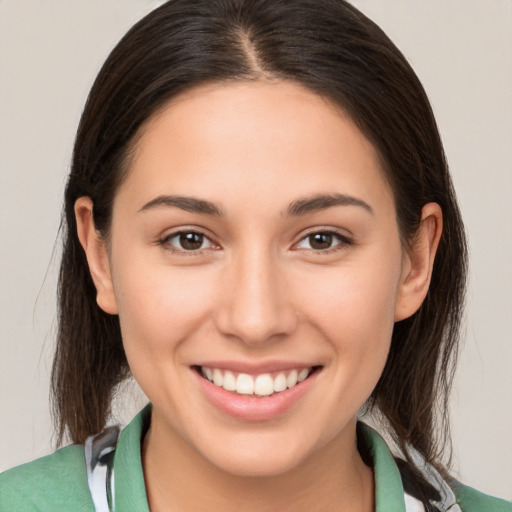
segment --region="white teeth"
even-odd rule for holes
[[[223,381],[223,385],[222,387],[228,391],[235,391],[236,389],[236,380],[234,375],[232,372],[226,371],[224,375]]]
[[[286,377],[284,373],[280,373],[275,379],[273,385],[273,390],[276,392],[284,391],[287,387],[287,382]]]
[[[254,393],[254,381],[253,377],[247,374],[239,374],[236,380],[236,389],[237,393],[241,394],[245,394],[249,395]]]
[[[203,368],[203,372],[208,380],[212,381],[213,379],[213,373],[211,369],[207,367],[205,368]]]
[[[296,385],[297,384],[298,374],[297,370],[293,370],[288,376],[287,379],[286,384],[287,382],[287,387],[290,388]]]
[[[254,386],[254,394],[261,396],[266,396],[271,395],[274,391],[274,382],[270,374],[264,374],[258,376],[255,381]]]
[[[298,375],[298,379],[297,377],[298,382],[301,382],[306,379],[310,372],[310,370],[308,369],[302,369]]]
[[[217,386],[222,387],[223,383],[223,377],[222,372],[218,369],[214,369],[213,372],[213,383]]]
[[[236,376],[232,371],[225,371],[217,368],[201,367],[201,371],[204,377],[217,386],[222,387],[228,391],[234,391],[239,394],[247,395],[268,396],[285,390],[293,387],[307,378],[311,372],[311,368],[305,368],[299,371],[295,369],[290,371],[287,377],[284,372],[279,373],[273,379],[271,374],[262,374],[255,377],[248,374],[241,373]]]

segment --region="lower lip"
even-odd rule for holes
[[[312,385],[317,376],[320,371],[316,371],[306,379],[293,387],[269,396],[259,397],[251,395],[243,395],[228,391],[215,385],[208,380],[202,377],[197,371],[193,370],[205,395],[219,410],[228,415],[235,418],[248,421],[267,421],[281,416],[294,406],[304,395]]]

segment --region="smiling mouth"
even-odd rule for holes
[[[292,369],[285,371],[252,375],[245,373],[238,373],[218,368],[214,368],[203,366],[198,366],[194,368],[202,377],[216,386],[239,395],[245,395],[257,397],[265,397],[278,394],[284,391],[295,387],[302,382],[307,379],[314,373],[320,370],[321,366],[314,366],[307,368],[302,368]]]

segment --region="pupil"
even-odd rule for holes
[[[332,234],[326,233],[317,233],[312,235],[310,239],[310,244],[313,249],[327,249],[331,247],[332,243]]]
[[[180,243],[183,248],[187,250],[197,250],[201,248],[203,241],[203,235],[196,233],[182,233],[180,236]]]

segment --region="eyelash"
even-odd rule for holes
[[[199,231],[195,230],[181,230],[170,234],[159,240],[158,241],[159,244],[172,253],[176,253],[190,255],[198,255],[203,253],[207,248],[188,250],[184,248],[177,248],[170,243],[171,240],[184,235],[197,235],[202,237],[202,241],[201,245],[203,245],[205,241],[210,241],[210,248],[218,248],[210,239],[210,238],[203,233]]]
[[[158,241],[159,244],[172,253],[176,253],[188,255],[200,255],[206,250],[211,248],[215,249],[219,248],[210,238],[200,231],[192,230],[182,230],[172,233]],[[316,249],[311,246],[311,240],[309,249],[306,247],[302,248],[314,254],[323,255],[342,249],[353,244],[352,240],[346,236],[332,230],[318,230],[312,231],[301,238],[293,247],[294,250],[301,249],[298,245],[316,235],[321,235],[331,237],[339,242],[334,245],[323,249]],[[184,248],[177,248],[170,243],[171,240],[184,235],[194,235],[202,237],[201,242],[201,247],[206,241],[210,241],[210,246],[206,248],[201,248],[188,250]]]
[[[301,243],[307,240],[316,235],[320,235],[332,237],[332,240],[337,239],[338,243],[330,247],[324,249],[302,248],[313,254],[323,255],[331,253],[342,249],[347,247],[353,245],[354,242],[348,237],[334,230],[319,230],[311,231],[301,238],[299,242],[294,245],[294,247],[298,247]]]

